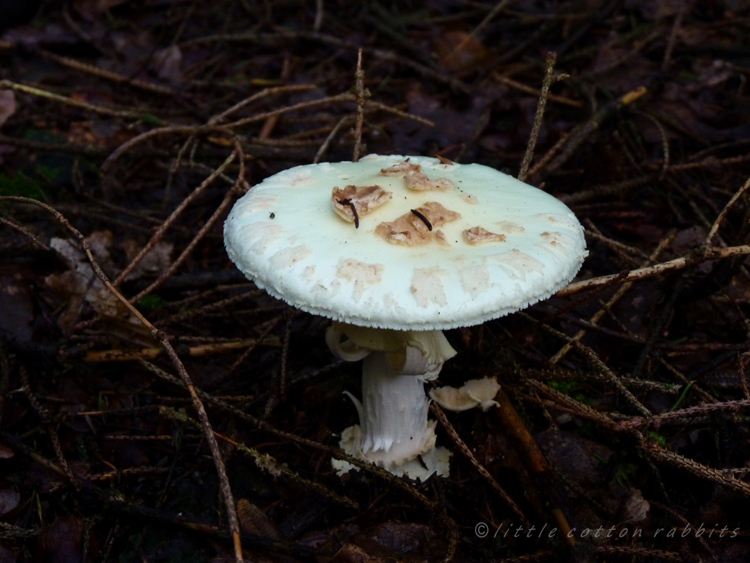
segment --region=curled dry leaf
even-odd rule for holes
[[[431,398],[443,408],[452,411],[458,412],[478,407],[485,411],[494,406],[498,406],[494,399],[500,387],[495,378],[487,377],[480,379],[468,380],[461,388],[455,388],[450,386],[446,386],[431,390],[429,394]]]
[[[618,512],[618,516],[617,520],[622,523],[637,522],[643,521],[647,517],[650,510],[650,503],[644,499],[640,490],[636,489],[631,489],[622,500]]]
[[[392,193],[384,190],[379,186],[375,185],[371,186],[363,186],[347,185],[343,190],[338,187],[334,187],[332,194],[332,203],[334,211],[342,218],[349,222],[354,222],[358,228],[359,218],[368,214],[385,203],[392,198]]]

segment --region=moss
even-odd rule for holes
[[[0,174],[0,196],[13,196],[24,197],[32,199],[40,200],[44,199],[43,194],[37,182],[30,178],[24,174],[18,174],[12,177],[5,174]]]

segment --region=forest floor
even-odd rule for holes
[[[750,199],[750,3],[742,0],[454,0],[365,2],[268,0],[74,0],[44,3],[34,18],[0,34],[0,563],[24,562],[325,561],[347,562],[424,561],[750,561],[750,393],[745,370],[750,359]],[[589,254],[574,284],[530,309],[476,326],[445,332],[458,355],[444,366],[439,383],[456,386],[482,376],[499,380],[498,407],[454,413],[435,408],[439,443],[452,451],[450,476],[417,483],[368,468],[339,477],[331,467],[342,430],[358,421],[356,408],[343,392],[360,396],[359,366],[334,360],[325,343],[326,319],[299,312],[267,295],[239,273],[224,251],[222,224],[236,199],[266,177],[295,165],[351,160],[358,134],[364,153],[439,156],[460,163],[480,163],[518,177],[566,202],[585,227]],[[12,2],[0,2],[0,26],[9,26]],[[360,48],[364,81],[354,88]],[[541,92],[549,87],[543,115],[538,112]]]

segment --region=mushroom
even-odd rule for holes
[[[434,158],[368,155],[359,161],[299,166],[267,178],[236,202],[224,226],[227,253],[243,273],[272,295],[300,309],[335,321],[325,337],[334,355],[349,361],[363,360],[363,402],[355,401],[361,423],[344,431],[341,447],[396,474],[423,479],[433,473],[448,474],[448,452],[435,447],[435,422],[428,419],[428,402],[422,383],[437,376],[444,362],[455,354],[441,330],[475,325],[520,310],[555,293],[574,277],[587,254],[582,226],[563,203],[542,191],[486,166],[452,164]],[[381,194],[373,206],[372,199],[353,197],[359,194]],[[348,189],[352,196],[341,199],[339,194]],[[339,471],[347,466],[337,462]]]

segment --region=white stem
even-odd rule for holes
[[[434,473],[444,476],[448,474],[450,453],[444,448],[435,448],[435,421],[428,420],[429,401],[424,392],[424,381],[437,378],[444,362],[456,354],[441,331],[401,331],[360,327],[334,322],[326,334],[326,341],[333,354],[346,361],[355,361],[363,358],[363,395],[361,403],[347,392],[357,408],[361,424],[347,428],[342,434],[341,446],[346,452],[369,461],[397,475],[405,474],[413,478],[424,480]],[[333,461],[336,471],[346,471],[352,468],[347,463]]]
[[[435,443],[435,421],[428,421],[429,401],[424,392],[424,375],[402,375],[399,370],[392,368],[385,353],[373,352],[363,361],[363,398],[360,413],[362,436],[361,451],[367,459],[385,467],[413,459],[433,448]],[[439,370],[432,367],[430,375]]]

